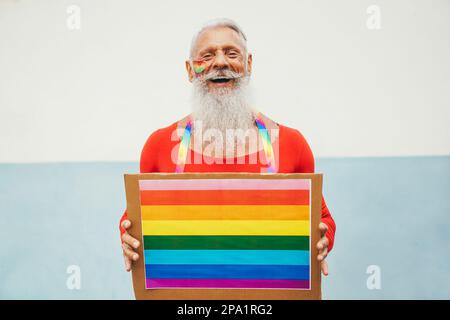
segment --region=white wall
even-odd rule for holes
[[[0,0],[0,162],[81,161],[136,161],[147,136],[155,129],[170,124],[189,112],[189,85],[183,68],[192,34],[206,20],[222,16],[235,19],[246,31],[254,58],[253,84],[258,105],[262,111],[283,124],[298,128],[309,141],[316,156],[367,156],[450,155],[450,1],[439,0],[341,1],[296,0],[260,1],[158,1],[80,0],[64,1]],[[81,29],[72,31],[67,26],[67,7],[74,4],[81,9]],[[366,25],[369,15],[366,11],[370,5],[378,5],[381,11],[381,30],[369,30]]]

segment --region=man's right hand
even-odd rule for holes
[[[131,269],[131,265],[133,261],[137,261],[139,259],[139,255],[134,251],[139,248],[140,244],[138,240],[134,238],[126,231],[124,232],[121,238],[122,240],[123,257],[124,255],[125,267],[125,268],[128,273]],[[126,230],[131,226],[131,222],[128,220],[123,220],[121,226]]]

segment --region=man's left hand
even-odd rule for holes
[[[318,253],[317,259],[321,264],[321,270],[323,274],[323,275],[327,276],[328,274],[328,266],[326,261],[325,260],[328,254],[328,249],[329,241],[327,237],[325,235],[328,229],[328,227],[325,223],[321,222],[319,225],[319,228],[321,232],[321,238],[318,242],[317,244],[317,248],[319,251],[319,255]]]

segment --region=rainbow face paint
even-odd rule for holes
[[[199,74],[203,72],[206,68],[206,62],[204,61],[194,61],[192,62],[193,66],[193,69],[196,74]]]

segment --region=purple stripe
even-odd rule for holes
[[[146,279],[146,289],[167,288],[230,288],[251,289],[249,288],[258,289],[310,289],[310,284],[309,280],[262,280],[218,279]]]
[[[262,190],[310,190],[310,179],[163,179],[149,179],[147,180],[139,180],[140,190]]]

